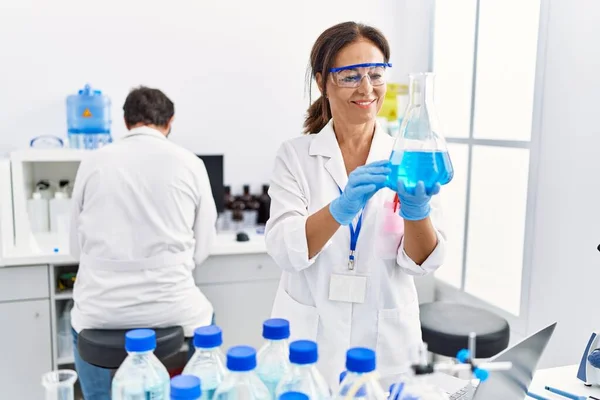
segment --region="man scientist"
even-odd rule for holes
[[[71,226],[71,253],[81,261],[74,289],[74,307],[71,313],[76,367],[84,396],[88,400],[110,399],[111,372],[97,367],[82,360],[77,350],[78,333],[85,329],[119,329],[182,326],[186,337],[191,337],[195,328],[211,324],[214,308],[195,284],[192,271],[208,257],[211,243],[216,234],[215,224],[217,213],[205,164],[192,153],[168,140],[174,116],[174,103],[158,89],[140,87],[129,92],[123,107],[125,123],[128,131],[123,138],[103,148],[89,153],[80,164],[74,186]]]

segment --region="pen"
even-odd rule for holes
[[[533,393],[528,391],[527,394],[527,396],[537,400],[549,400],[549,399]]]
[[[548,386],[545,386],[545,389],[553,393],[555,393],[564,397],[575,400],[586,400],[586,396],[579,396],[565,391]]]

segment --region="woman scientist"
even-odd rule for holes
[[[439,185],[426,194],[420,183],[411,195],[400,184],[397,194],[386,186],[386,177],[391,171],[387,162],[395,141],[376,124],[376,116],[382,105],[386,91],[385,71],[390,57],[390,47],[382,33],[375,28],[352,22],[334,25],[322,33],[313,46],[310,58],[312,76],[317,83],[322,96],[310,106],[304,126],[306,135],[285,142],[278,151],[270,188],[271,214],[266,229],[266,250],[283,271],[271,314],[290,320],[292,337],[316,340],[319,345],[319,368],[332,388],[337,387],[339,374],[344,370],[345,353],[349,347],[362,346],[376,349],[379,373],[383,376],[395,374],[404,369],[415,346],[421,342],[418,299],[413,276],[431,273],[443,263],[445,239],[440,227],[440,210],[433,197],[439,190]]]

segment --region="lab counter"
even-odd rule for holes
[[[233,232],[218,233],[210,252],[210,256],[236,255],[243,254],[257,254],[266,253],[266,249],[263,235],[255,234],[249,234],[249,241],[245,242],[240,242],[236,241],[236,234]],[[79,263],[76,259],[68,254],[38,254],[40,255],[9,252],[0,258],[0,267],[20,266],[46,264],[62,265]]]

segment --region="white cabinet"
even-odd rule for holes
[[[205,294],[214,307],[216,322],[223,330],[224,350],[236,345],[249,345],[258,349],[264,341],[262,337],[262,322],[270,317],[273,301],[280,280],[272,280],[204,285],[199,285],[200,290]]]
[[[0,303],[0,389],[3,399],[37,400],[44,398],[44,393],[41,383],[41,376],[52,369],[50,317],[50,301],[46,300],[38,300]]]
[[[217,323],[223,330],[224,350],[231,346],[243,344],[253,346],[257,348],[262,345],[262,324],[264,320],[269,318],[273,302],[278,285],[281,272],[272,259],[265,253],[259,254],[247,254],[220,256],[211,256],[200,266],[196,268],[194,272],[195,280],[200,289],[213,305]]]

